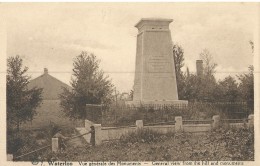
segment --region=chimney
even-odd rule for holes
[[[46,68],[44,68],[44,74],[48,74],[48,69]]]
[[[196,60],[196,64],[197,76],[201,77],[203,74],[203,60]]]

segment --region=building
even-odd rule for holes
[[[40,106],[36,109],[37,115],[33,117],[32,121],[28,122],[27,123],[22,125],[22,129],[36,129],[43,128],[53,123],[59,126],[81,126],[81,122],[83,125],[83,122],[70,120],[69,118],[65,116],[64,112],[62,112],[60,105],[59,94],[63,92],[62,87],[72,90],[72,88],[68,85],[62,82],[49,74],[47,68],[44,68],[44,74],[30,81],[28,88],[30,89],[34,87],[43,88],[43,92],[42,94],[43,100]]]

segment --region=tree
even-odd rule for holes
[[[204,49],[200,54],[201,59],[203,60],[204,66],[204,72],[203,72],[205,76],[212,78],[216,72],[216,70],[217,64],[213,62],[213,57],[209,51],[210,50]]]
[[[86,52],[82,52],[74,61],[73,65],[74,67],[71,81],[72,91],[63,88],[63,92],[60,94],[61,106],[66,115],[72,118],[81,118],[86,116],[86,112],[85,110],[86,104],[109,104],[112,100],[113,86],[111,82],[112,81],[107,79],[109,78],[104,76],[104,72],[99,68],[100,60],[98,60],[94,54]]]
[[[205,49],[200,53],[200,57],[203,61],[203,77],[201,78],[200,87],[200,91],[201,99],[204,98],[203,100],[210,101],[214,101],[218,100],[216,90],[218,86],[216,81],[215,76],[217,64],[213,61],[213,57],[209,50]]]
[[[253,75],[254,69],[252,65],[247,69],[249,69],[249,73],[239,75],[238,78],[240,81],[238,88],[239,88],[240,94],[243,100],[247,101],[247,102],[252,111],[253,110],[254,102],[254,73]]]
[[[178,93],[179,99],[184,99],[185,78],[184,74],[181,69],[184,65],[184,52],[182,47],[177,44],[174,44],[173,47],[173,55],[175,67],[176,78]]]
[[[181,72],[180,73],[182,79],[181,84],[182,99],[186,100],[205,101],[211,101],[209,102],[215,101],[219,99],[218,96],[219,96],[218,91],[218,85],[214,76],[216,69],[217,64],[213,62],[213,58],[209,51],[205,48],[200,54],[200,56],[204,63],[204,71],[202,76],[198,77],[197,75],[191,74],[190,73],[188,67],[187,70],[186,75]],[[181,59],[183,58],[179,58],[177,59]],[[182,66],[184,65],[180,65],[178,66]],[[178,61],[181,62],[181,60]]]
[[[240,100],[239,98],[240,94],[239,96],[238,84],[237,84],[235,79],[233,77],[229,76],[225,78],[223,79],[225,80],[219,81],[219,91],[221,96],[219,96],[223,101],[232,102]]]
[[[131,102],[133,99],[134,91],[132,90],[130,90],[129,95]]]
[[[252,51],[253,54],[254,52],[254,42],[250,40],[249,43],[251,47]]]
[[[26,73],[28,71],[28,67],[24,67],[22,66],[23,60],[18,56],[14,56],[16,57],[9,57],[7,61],[7,80],[6,84],[7,94],[7,126],[9,130],[12,130],[15,126],[18,132],[19,131],[20,125],[25,122],[33,119],[33,117],[36,113],[36,109],[40,104],[42,100],[42,90],[41,88],[37,88],[35,87],[31,89],[28,89],[27,85],[28,85],[30,78]]]

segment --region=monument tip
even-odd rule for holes
[[[159,18],[143,18],[139,20],[135,25],[136,28],[139,28],[140,26],[141,25],[145,23],[145,24],[154,23],[156,22],[158,25],[158,23],[165,24],[170,24],[173,20],[174,19]]]

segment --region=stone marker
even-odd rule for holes
[[[182,132],[183,130],[183,126],[182,117],[180,116],[176,116],[175,119],[175,132]]]
[[[213,121],[212,125],[213,129],[220,127],[220,116],[218,115],[214,115],[212,119],[213,119]]]
[[[136,125],[137,129],[139,129],[143,128],[143,120],[136,120]]]
[[[60,147],[59,148],[58,138],[52,138],[52,152],[58,152]]]
[[[102,144],[102,137],[101,124],[94,124],[93,127],[94,125],[95,133],[95,144],[98,145]]]
[[[187,101],[182,101],[178,100],[178,93],[177,89],[176,78],[173,55],[173,48],[171,36],[171,33],[169,29],[169,24],[174,20],[170,19],[141,19],[135,26],[138,30],[137,40],[136,59],[134,89],[133,102],[127,102],[127,104],[132,104],[136,105],[140,104],[187,104]]]

